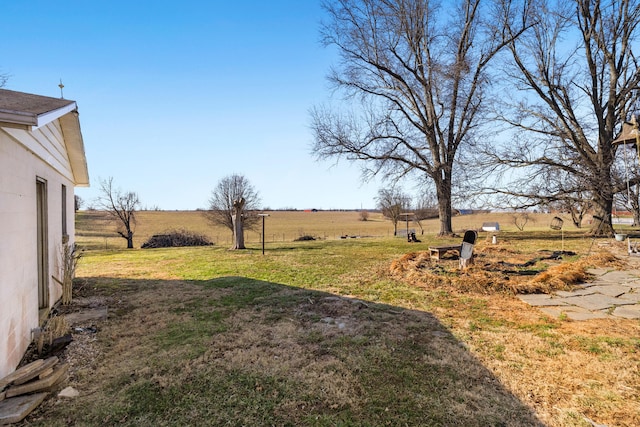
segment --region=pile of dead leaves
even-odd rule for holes
[[[570,290],[576,285],[588,281],[590,277],[587,270],[593,267],[621,268],[626,263],[607,251],[600,252],[570,261],[566,261],[567,254],[542,251],[532,258],[530,254],[521,254],[506,248],[488,247],[476,253],[473,265],[464,271],[459,268],[457,260],[438,261],[431,259],[429,252],[416,252],[408,253],[390,263],[389,273],[395,279],[406,281],[416,286],[427,287],[447,287],[463,292],[469,292],[485,294],[500,293],[522,294],[533,293],[549,293],[560,290]]]

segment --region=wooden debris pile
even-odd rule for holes
[[[68,379],[68,364],[59,362],[58,356],[53,356],[46,359],[40,359],[23,366],[0,380],[0,425],[19,422],[41,403],[49,392],[56,390],[60,385]]]
[[[191,246],[204,246],[213,245],[205,235],[186,230],[171,230],[161,234],[154,235],[141,246],[142,249],[153,248],[182,247]]]

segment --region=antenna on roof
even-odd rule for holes
[[[65,98],[64,97],[63,94],[63,90],[64,86],[61,79],[60,78],[60,82],[58,86],[60,88],[61,94],[61,99]]]

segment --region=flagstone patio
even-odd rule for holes
[[[587,270],[595,279],[591,282],[579,285],[573,291],[558,291],[553,294],[530,294],[517,296],[523,301],[532,306],[540,307],[541,311],[553,317],[566,317],[572,320],[585,320],[603,318],[613,318],[640,319],[640,270],[636,269],[623,271],[615,271],[600,268]],[[637,260],[634,264],[638,264]]]

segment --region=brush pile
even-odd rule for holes
[[[198,246],[207,246],[212,244],[206,236],[186,230],[171,230],[161,234],[153,235],[150,239],[141,246],[141,248],[160,248],[175,247]]]
[[[463,292],[471,292],[484,294],[503,293],[517,294],[540,293],[550,293],[560,290],[571,290],[574,285],[590,280],[587,271],[590,267],[618,267],[625,263],[613,255],[604,251],[596,254],[576,259],[575,254],[542,251],[531,259],[526,259],[524,255],[505,248],[495,247],[487,247],[475,253],[475,265],[465,270],[460,270],[457,263],[433,261],[429,252],[414,252],[405,254],[391,263],[389,271],[394,278],[404,280],[414,285],[424,287],[447,287]],[[572,261],[565,260],[571,257]]]

